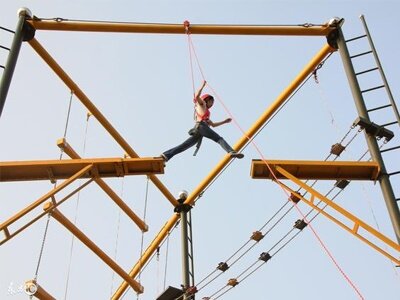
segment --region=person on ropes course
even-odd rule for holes
[[[209,138],[220,145],[232,158],[237,158],[242,159],[244,155],[235,151],[227,142],[212,129],[209,127],[216,127],[231,122],[231,117],[219,122],[213,122],[210,118],[210,109],[214,103],[214,97],[208,94],[201,95],[207,81],[203,81],[202,85],[194,96],[195,110],[195,116],[196,124],[189,132],[190,137],[181,144],[162,153],[161,156],[166,162],[174,156],[196,145],[197,148],[194,154],[195,156],[201,144],[203,137]]]

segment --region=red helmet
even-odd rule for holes
[[[214,100],[214,97],[212,95],[208,94],[203,94],[201,97],[201,99],[205,101],[210,98],[210,99]]]

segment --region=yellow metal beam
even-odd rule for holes
[[[164,171],[164,160],[160,158],[97,158],[95,159],[83,159],[61,160],[29,161],[22,161],[0,162],[0,181],[23,181],[36,180],[63,179],[68,178],[78,171],[87,166],[92,165],[96,173],[100,177],[117,177],[133,175],[144,175],[153,173],[162,174]],[[93,177],[88,171],[87,173],[82,175],[83,178]]]
[[[47,213],[51,212],[51,216],[53,217],[67,229],[72,233],[84,244],[98,256],[102,260],[119,275],[138,293],[143,293],[143,287],[136,281],[132,278],[113,260],[104,252],[70,221],[56,208],[55,209],[52,202],[45,203],[44,209]]]
[[[293,175],[300,179],[311,179],[334,180],[344,179],[353,180],[377,180],[380,170],[378,163],[374,162],[335,161],[311,161],[289,160],[252,160],[251,171],[251,177],[255,179],[281,179],[286,178],[276,171],[277,166],[281,167]]]
[[[237,151],[241,150],[245,144],[255,136],[255,135],[269,119],[289,97],[296,89],[315,69],[324,59],[327,55],[335,50],[328,45],[325,45],[309,63],[305,67],[293,81],[277,98],[253,125],[235,145],[234,148]],[[178,215],[174,214],[166,224],[160,231],[153,241],[144,252],[142,256],[130,272],[130,276],[134,277],[139,273],[141,269],[155,252],[158,247],[179,219]],[[207,176],[194,190],[188,197],[184,204],[193,204],[196,199],[200,194],[224,168],[228,164],[231,159],[229,155],[226,155]],[[120,298],[128,287],[127,283],[125,282],[121,284],[112,297],[113,300]]]
[[[30,222],[14,233],[11,234],[8,227],[29,213],[48,199],[53,198],[55,194],[62,190],[76,180],[80,178],[85,174],[86,174],[92,169],[93,165],[88,165],[83,168],[49,192],[34,202],[6,221],[0,224],[0,231],[5,231],[5,238],[1,241],[0,245],[4,243],[29,226],[41,218],[45,214],[42,214],[38,217],[35,218]],[[80,190],[82,188],[80,187],[74,191]],[[83,185],[86,186],[89,182]],[[73,193],[69,194],[72,195]]]
[[[60,19],[56,20],[47,20],[34,19],[26,21],[38,30],[73,31],[98,32],[133,33],[179,34],[186,34],[186,29],[184,24],[135,23],[101,22],[79,21],[73,21]],[[327,36],[331,31],[337,28],[326,25],[318,25],[308,26],[296,25],[292,26],[266,25],[208,25],[190,24],[190,34],[226,35],[251,35],[294,36]]]
[[[7,226],[11,225],[13,223],[27,214],[30,211],[24,211],[17,214],[11,218],[7,221],[0,225],[0,232],[2,229],[5,234],[5,238],[0,241],[0,246],[8,241],[33,224],[44,216],[46,215],[46,211],[41,213],[32,219],[24,225],[20,226],[17,230],[14,230],[11,234]],[[54,200],[54,206],[57,207],[70,198],[89,184],[94,180],[90,179],[84,183],[80,185],[65,197],[58,201]],[[35,202],[37,203],[36,207],[49,198],[55,199],[53,194],[49,197],[45,196],[41,198],[42,200]]]
[[[102,125],[106,130],[131,158],[139,158],[138,154],[133,149],[123,138],[118,132],[78,86],[68,75],[43,47],[34,37],[29,43],[38,54],[59,77],[76,96],[86,108]],[[176,199],[154,174],[150,174],[149,178],[154,184],[169,201],[173,205],[177,207],[178,203]]]
[[[37,283],[35,280],[30,280],[26,282],[25,283],[25,289],[28,294],[40,300],[55,300],[57,299],[52,296],[39,285]]]
[[[348,211],[324,196],[300,180],[278,165],[275,170],[305,190],[311,195],[310,200],[300,195],[298,196],[301,200],[326,217],[353,235],[367,244],[374,249],[393,261],[396,265],[400,265],[399,255],[400,257],[400,245],[384,235],[349,212]],[[347,221],[346,224],[315,204],[315,198],[320,200],[336,212]],[[386,246],[397,252],[395,255],[390,254],[387,250],[380,247],[373,241],[364,234],[368,233],[375,238],[380,241]],[[278,184],[291,193],[295,193],[291,188],[278,181]]]
[[[98,177],[95,177],[94,180],[120,208],[124,211],[131,220],[144,232],[148,231],[148,225],[136,215],[124,201],[109,187],[105,181]],[[64,138],[57,141],[57,146],[61,148],[70,158],[75,159],[82,159],[77,153],[67,142],[65,138]]]

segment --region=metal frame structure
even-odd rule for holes
[[[263,161],[263,166],[259,160],[253,160],[252,165],[252,178],[258,178],[271,179],[275,181],[292,195],[296,195],[295,199],[302,201],[341,227],[385,256],[395,263],[396,265],[400,265],[400,259],[395,256],[400,254],[400,245],[384,235],[349,212],[345,209],[324,196],[300,180],[299,177],[303,179],[333,179],[332,175],[326,176],[326,170],[336,171],[338,175],[334,178],[340,179],[353,180],[376,180],[375,175],[370,175],[371,172],[362,172],[365,177],[363,178],[353,172],[342,171],[337,165],[347,165],[347,170],[351,170],[350,165],[356,170],[365,169],[366,166],[373,169],[372,174],[377,174],[378,167],[377,163],[354,162],[345,164],[341,162],[333,162],[321,163],[325,170],[312,168],[321,162],[317,162],[313,165],[308,162],[304,163],[297,161],[293,162],[283,161]],[[297,193],[291,188],[277,179],[287,179],[294,183],[311,195],[309,199]],[[343,218],[340,219],[333,214],[322,208],[316,202],[316,198],[330,208],[338,215]],[[292,173],[299,170],[292,167],[296,165],[303,169],[297,176]],[[377,246],[377,240],[385,245],[383,246]],[[369,233],[373,240],[365,234]],[[391,254],[388,249],[392,250]],[[348,223],[353,226],[347,225]]]
[[[190,34],[225,35],[268,35],[291,36],[317,36],[326,37],[328,42],[323,46],[292,81],[261,115],[233,147],[236,151],[240,151],[256,134],[271,117],[328,55],[337,50],[336,39],[341,23],[336,20],[323,25],[317,25],[305,24],[301,26],[253,26],[211,25],[190,25]],[[52,20],[43,20],[25,13],[19,17],[21,22],[30,33],[41,30],[74,31],[128,33],[181,34],[186,34],[186,27],[180,24],[157,24],[97,22],[79,22],[66,20],[59,18]],[[179,214],[173,214],[157,234],[129,273],[122,270],[66,218],[55,208],[64,200],[58,202],[52,201],[45,204],[45,213],[49,213],[83,242],[122,277],[124,281],[115,292],[111,299],[119,299],[130,285],[138,293],[143,292],[143,287],[134,280],[180,218]],[[86,108],[99,122],[127,154],[130,158],[140,160],[139,156],[128,143],[117,131],[72,79],[42,46],[34,35],[24,38],[43,60],[76,96]],[[183,205],[193,205],[201,193],[221,172],[232,158],[227,154],[186,198]],[[64,186],[88,173],[93,168],[94,164],[89,164],[52,191],[36,201],[30,207],[36,207],[52,197]],[[174,207],[179,205],[178,201],[153,173],[149,173],[149,178]],[[89,179],[88,184],[94,180],[123,210],[127,209],[120,198],[107,187],[99,174]],[[58,143],[73,160],[80,160],[79,155],[64,141]],[[14,235],[8,232],[8,226],[12,220],[19,217],[20,213],[0,226],[9,239]],[[135,220],[143,232],[148,227],[142,222]],[[8,89],[7,83],[2,83],[0,87],[2,91]],[[34,222],[30,222],[18,231],[19,233]],[[17,34],[21,34],[22,28],[19,22]],[[128,215],[132,215],[132,219],[136,219],[129,210],[125,210]]]

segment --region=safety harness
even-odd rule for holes
[[[198,113],[196,109],[195,110],[195,115],[197,116],[196,120],[200,119],[200,121],[197,121],[195,125],[192,129],[189,130],[189,135],[193,136],[198,135],[199,137],[198,142],[197,140],[196,148],[193,154],[195,157],[200,148],[202,143],[203,135],[202,137],[198,130],[199,127],[201,122],[203,122],[207,123],[210,117],[210,112],[208,108],[207,108],[204,114],[202,115]],[[196,100],[194,100],[195,105],[196,104]]]

